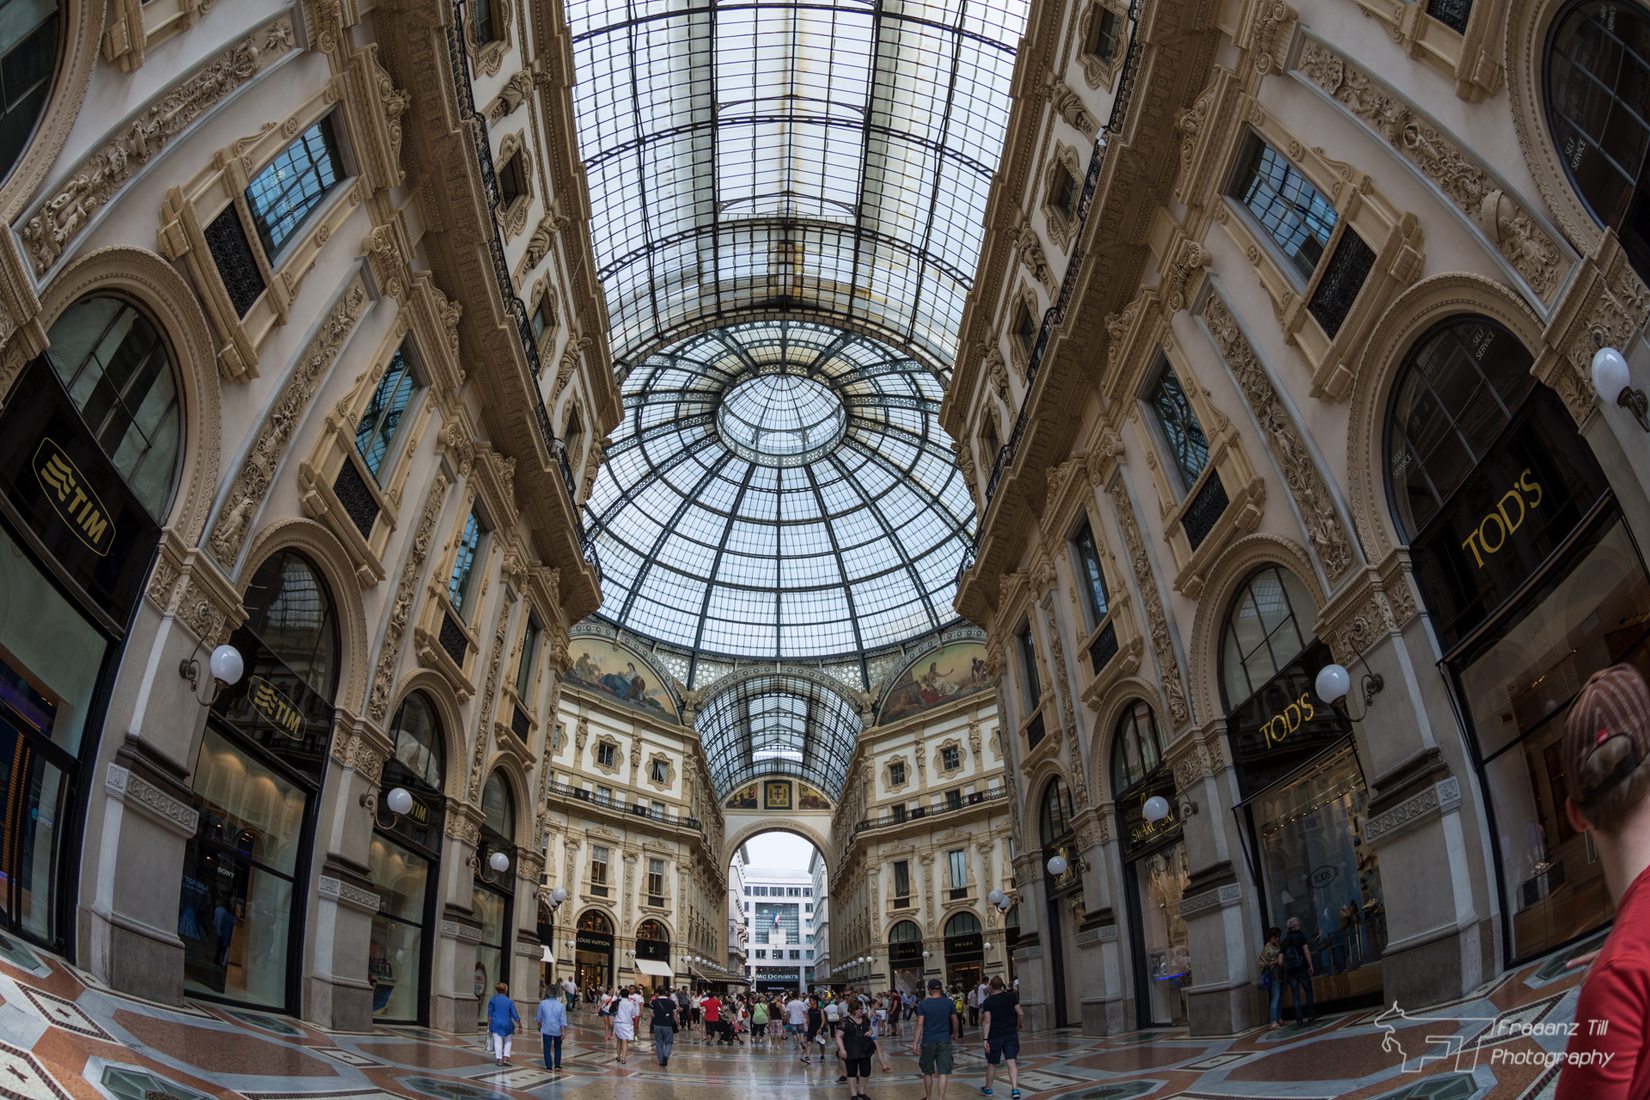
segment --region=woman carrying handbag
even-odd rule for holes
[[[1259,976],[1259,987],[1266,993],[1269,1003],[1269,1031],[1280,1028],[1280,1003],[1283,984],[1283,953],[1280,945],[1281,929],[1275,926],[1267,929],[1265,944],[1258,958]]]

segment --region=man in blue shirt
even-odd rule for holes
[[[916,1020],[915,1035],[911,1053],[919,1056],[919,1068],[923,1076],[925,1100],[943,1100],[949,1076],[953,1069],[953,1036],[961,1038],[961,1020],[953,1000],[945,994],[943,982],[932,978],[928,984],[928,994],[914,1009]]]
[[[535,1017],[543,1042],[545,1069],[553,1071],[561,1071],[563,1033],[567,1026],[566,1006],[553,988],[546,992],[545,998],[538,1005]]]

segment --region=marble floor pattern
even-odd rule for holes
[[[0,1098],[29,1100],[522,1100],[527,1097],[591,1100],[662,1100],[690,1088],[721,1100],[775,1100],[800,1094],[847,1098],[834,1062],[802,1066],[794,1054],[680,1042],[667,1070],[659,1068],[645,1045],[617,1066],[592,1012],[579,1011],[560,1075],[543,1070],[537,1034],[518,1035],[513,1068],[496,1067],[478,1035],[456,1036],[421,1028],[383,1028],[366,1035],[336,1033],[276,1015],[196,1003],[173,1009],[113,993],[53,956],[0,937]],[[1410,1013],[1378,1008],[1323,1017],[1314,1027],[1193,1039],[1183,1030],[1161,1030],[1094,1039],[1067,1030],[1024,1037],[1021,1086],[1027,1100],[1255,1097],[1456,1100],[1550,1097],[1557,1075],[1547,1056],[1565,1045],[1553,1026],[1571,1019],[1579,978],[1563,966],[1568,957],[1597,945],[1596,939],[1505,975],[1466,1000]],[[914,1060],[900,1041],[886,1044],[892,1071],[872,1078],[874,1100],[915,1100],[923,1095]],[[975,1031],[961,1044],[946,1100],[977,1097],[984,1069]],[[996,1097],[1008,1097],[1006,1081],[999,1081]]]

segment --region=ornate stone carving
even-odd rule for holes
[[[193,807],[169,795],[123,766],[111,763],[106,772],[105,789],[110,796],[138,808],[172,828],[181,835],[194,836],[198,826],[198,811]]]
[[[1372,817],[1365,827],[1365,841],[1372,845],[1382,843],[1418,825],[1428,819],[1454,810],[1462,802],[1458,777],[1450,776],[1399,804]]]
[[[23,225],[21,235],[37,275],[44,274],[110,198],[169,143],[236,89],[295,46],[291,14],[284,14],[213,57],[133,117],[71,172],[57,193],[48,198]]]
[[[575,332],[569,340],[561,356],[552,389],[551,400],[558,396],[573,374],[583,353],[593,345],[593,338]]]
[[[480,797],[487,751],[498,698],[498,684],[511,608],[510,600],[500,600],[500,607],[496,620],[494,636],[483,693],[479,719],[474,733],[468,791],[468,797],[473,802]]]
[[[1163,694],[1174,727],[1179,728],[1191,718],[1181,672],[1149,558],[1127,493],[1119,478],[1114,480],[1106,489],[1113,499],[1134,575],[1142,597],[1141,604],[1147,619],[1148,631],[1158,663]]]
[[[1557,243],[1477,160],[1467,154],[1453,139],[1414,110],[1410,104],[1322,42],[1309,39],[1301,53],[1297,69],[1355,117],[1359,118],[1432,181],[1473,223],[1538,295],[1545,299],[1556,289],[1566,266]]]
[[[1020,260],[1034,279],[1038,281],[1052,297],[1058,289],[1058,283],[1049,265],[1046,254],[1034,229],[1027,223],[1023,221],[1014,233],[1014,238]]]
[[[1000,402],[1007,406],[1009,402],[1008,378],[1004,362],[999,350],[993,347],[985,351],[982,358],[982,368],[988,379],[992,390]]]
[[[280,465],[320,379],[329,371],[364,310],[367,297],[364,285],[357,278],[335,304],[299,360],[270,411],[225,500],[207,544],[224,568],[232,568],[245,540],[254,512],[267,496]]]
[[[506,82],[486,111],[488,123],[496,125],[516,110],[531,92],[534,84],[531,74],[525,70],[518,70]]]
[[[530,271],[538,266],[548,255],[553,242],[554,228],[551,217],[546,215],[539,223],[529,238],[523,257],[523,271]]]
[[[1189,172],[1199,139],[1208,121],[1216,93],[1216,82],[1212,81],[1191,105],[1178,111],[1175,116],[1174,129],[1181,136],[1178,179],[1185,180]]]
[[[1295,11],[1282,0],[1273,0],[1265,5],[1256,22],[1250,42],[1252,66],[1262,76],[1283,71],[1296,17]]]
[[[1077,721],[1063,646],[1061,633],[1051,601],[1045,601],[1044,608],[1050,638],[1051,660],[1055,669],[1060,702],[1068,718],[1075,725]],[[1083,760],[1083,754],[1080,736],[1074,727],[1066,758],[1072,781],[1071,786],[1075,808],[1079,813],[1088,807],[1090,801]]]
[[[338,902],[368,912],[375,913],[381,908],[381,898],[378,893],[347,883],[333,876],[321,875],[317,883],[317,896],[333,899]]]
[[[1209,264],[1210,258],[1208,251],[1196,241],[1183,240],[1163,276],[1162,293],[1165,306],[1170,314],[1189,307],[1189,289],[1197,273]]]
[[[1044,87],[1052,108],[1061,119],[1091,139],[1095,136],[1097,126],[1092,116],[1087,112],[1081,98],[1056,76],[1050,76]]]
[[[366,708],[369,718],[381,723],[385,719],[393,688],[394,676],[411,618],[419,574],[427,558],[447,486],[446,475],[438,470],[425,501],[392,602]]]
[[[1211,293],[1201,313],[1218,350],[1253,411],[1297,507],[1307,535],[1330,581],[1337,581],[1354,567],[1354,554],[1351,540],[1323,476],[1254,350],[1221,297]]]

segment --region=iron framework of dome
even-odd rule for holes
[[[956,619],[951,607],[956,571],[974,524],[973,503],[937,417],[942,391],[932,374],[892,348],[851,332],[808,321],[752,321],[701,333],[636,362],[624,384],[626,412],[589,503],[604,571],[604,617],[637,634],[698,652],[781,660],[859,654],[937,630]]]
[[[709,702],[696,721],[717,800],[722,800],[748,781],[769,775],[785,775],[804,779],[833,799],[839,799],[862,723],[857,712],[839,693],[808,679],[780,674],[768,674],[744,679]]]

